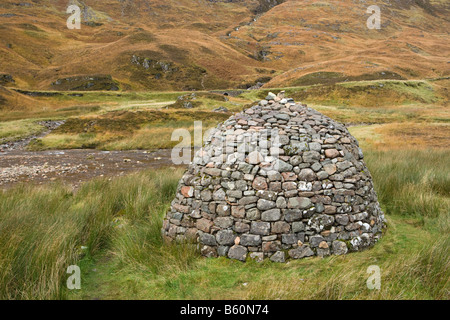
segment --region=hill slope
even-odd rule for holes
[[[369,30],[365,24],[370,14],[366,13],[367,4],[358,1],[240,0],[126,0],[86,1],[37,0],[18,3],[14,0],[4,0],[0,5],[0,72],[11,75],[16,81],[7,85],[31,89],[62,90],[180,90],[247,87],[259,81],[269,83],[265,86],[280,86],[335,82],[349,80],[386,78],[405,79],[448,76],[449,72],[449,4],[445,1],[377,1],[382,13],[380,30]],[[66,26],[68,3],[80,5],[83,22],[81,30],[69,30]]]

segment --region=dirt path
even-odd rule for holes
[[[7,189],[18,183],[24,182],[27,183],[42,184],[52,181],[59,180],[70,183],[75,189],[83,182],[96,177],[110,177],[123,175],[135,171],[143,170],[151,168],[159,168],[173,165],[171,159],[171,150],[165,149],[154,151],[111,151],[89,150],[84,149],[82,150],[59,150],[32,152],[20,150],[13,150],[0,153],[0,189]]]

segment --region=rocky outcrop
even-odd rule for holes
[[[14,84],[15,82],[14,78],[9,74],[0,74],[0,85],[4,86],[7,85]]]
[[[208,257],[224,256],[242,261],[250,258],[260,261],[265,258],[277,262],[313,256],[339,255],[369,247],[380,239],[384,225],[384,215],[380,208],[370,174],[363,160],[363,154],[356,140],[345,127],[313,109],[285,98],[283,91],[277,96],[270,93],[266,99],[241,113],[235,115],[214,129],[180,181],[177,194],[164,221],[162,232],[167,241],[191,241],[198,242],[202,254]]]
[[[53,89],[64,91],[97,91],[101,90],[108,91],[119,91],[119,85],[113,80],[111,75],[81,75],[79,76],[73,76],[56,80],[56,81],[51,84]]]

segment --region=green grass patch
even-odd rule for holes
[[[252,101],[264,99],[269,91],[278,92],[282,90],[286,90],[286,96],[293,98],[297,101],[334,106],[348,106],[360,108],[375,108],[393,106],[400,106],[410,104],[424,104],[441,102],[445,102],[445,97],[440,93],[436,91],[432,83],[422,80],[366,80],[362,81],[352,81],[320,85],[306,85],[298,87],[275,88],[256,90],[243,93],[241,97],[245,98]]]
[[[160,233],[163,217],[175,193],[182,170],[164,170],[143,172],[111,180],[100,179],[84,184],[76,194],[61,185],[51,185],[43,187],[21,186],[0,194],[0,298],[7,299],[57,298],[82,299],[449,299],[450,260],[448,255],[449,237],[449,193],[450,183],[445,161],[449,152],[429,151],[396,151],[382,152],[366,151],[366,160],[373,176],[380,201],[388,217],[388,229],[382,240],[370,250],[337,257],[306,259],[285,264],[249,262],[245,264],[227,259],[202,259],[191,245],[168,245],[163,243]],[[80,265],[82,273],[82,290],[69,292],[64,286],[68,276],[64,271],[72,264]],[[380,265],[382,276],[381,290],[367,290],[367,266]]]
[[[449,229],[450,197],[450,170],[448,166],[448,160],[450,156],[450,150],[438,151],[400,150],[391,152],[373,151],[366,154],[366,160],[372,175],[374,179],[380,202],[384,205],[388,213],[425,220],[433,218],[446,217],[445,223],[440,228],[448,233]]]
[[[96,180],[86,184],[75,194],[69,189],[61,185],[53,185],[45,187],[31,187],[23,185],[0,195],[0,299],[60,299],[67,298],[67,291],[64,287],[67,276],[66,271],[68,266],[79,263],[81,258],[88,259],[111,247],[113,234],[125,225],[139,227],[139,221],[144,222],[148,228],[146,232],[150,238],[157,239],[156,228],[147,223],[160,224],[159,217],[163,214],[175,192],[179,171],[174,175],[165,170],[157,172],[148,172],[144,175],[127,177],[110,182],[105,179]],[[145,247],[147,242],[140,243]],[[175,253],[179,248],[173,248]]]
[[[291,82],[291,86],[300,86],[320,84],[332,84],[340,82],[349,82],[360,81],[389,79],[406,80],[401,76],[395,72],[385,71],[381,71],[373,73],[369,73],[356,76],[350,76],[343,73],[335,72],[316,72],[305,75]]]
[[[0,143],[4,143],[6,142],[19,140],[35,134],[37,134],[45,130],[45,126],[39,125],[35,120],[18,120],[16,121],[0,122]]]
[[[194,121],[201,121],[205,130],[228,118],[229,114],[213,112],[206,110],[185,110],[139,110],[135,111],[125,110],[114,111],[99,115],[80,118],[70,118],[61,126],[45,137],[34,141],[28,146],[29,150],[60,149],[87,148],[94,148],[110,150],[149,149],[170,148],[178,143],[170,140],[174,129],[187,129],[193,131]]]

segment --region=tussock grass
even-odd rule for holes
[[[399,150],[406,150],[417,149],[426,150],[431,148],[445,150],[447,149],[447,142],[450,137],[450,125],[446,123],[434,123],[394,122],[394,123],[363,125],[350,127],[349,130],[358,140],[362,146],[372,149],[388,151],[396,149]]]
[[[56,149],[93,148],[111,150],[150,149],[169,148],[173,147],[179,143],[170,140],[174,129],[185,129],[192,131],[195,121],[202,121],[203,130],[216,126],[218,122],[223,121],[228,118],[230,114],[205,111],[184,110],[158,110],[132,111],[126,110],[109,112],[99,116],[69,119],[66,123],[45,137],[34,141],[27,148],[31,150]]]
[[[382,240],[370,250],[338,257],[304,259],[283,265],[266,261],[260,264],[251,261],[245,264],[223,258],[217,259],[201,258],[193,245],[171,245],[163,243],[160,233],[162,219],[174,195],[182,171],[168,169],[136,174],[111,180],[100,179],[84,184],[76,194],[61,185],[38,187],[21,186],[0,195],[0,297],[7,299],[98,299],[370,299],[449,299],[450,258],[448,254],[449,240],[449,173],[446,167],[447,151],[405,151],[393,150],[389,152],[379,151],[366,151],[366,161],[374,178],[380,201],[388,217],[388,229]],[[82,271],[82,290],[69,293],[65,287],[67,266],[78,264]],[[366,288],[367,268],[371,265],[379,265],[382,273],[381,290],[372,291]]]
[[[158,236],[161,223],[160,217],[170,202],[169,198],[173,197],[180,172],[164,170],[155,173],[150,172],[140,176],[136,175],[123,178],[110,182],[106,180],[96,180],[86,184],[75,194],[69,189],[61,185],[54,185],[43,187],[35,187],[21,186],[0,194],[0,299],[59,299],[68,297],[64,287],[67,276],[66,271],[68,266],[79,263],[81,258],[88,259],[111,246],[115,231],[120,229],[123,223],[131,222],[130,227],[140,226],[139,235],[144,247],[151,245],[156,248],[162,244]],[[172,249],[174,255],[183,256],[177,253],[181,249],[177,247]],[[147,229],[139,225],[143,221],[147,222]],[[130,245],[138,243],[131,241]]]
[[[449,220],[448,199],[449,176],[443,172],[447,154],[441,151],[392,151],[391,153],[372,151],[366,153],[366,159],[374,177],[380,200],[388,217],[389,228],[380,243],[370,250],[341,257],[315,258],[289,262],[286,266],[265,261],[262,265],[251,261],[245,264],[223,258],[213,259],[198,258],[190,246],[174,255],[173,248],[158,244],[159,227],[140,223],[125,226],[118,235],[109,253],[112,258],[106,263],[100,260],[93,264],[101,272],[90,272],[86,278],[87,288],[75,294],[72,298],[166,299],[449,299],[450,259],[448,253],[449,238],[448,233]],[[382,283],[381,290],[370,291],[366,286],[367,268],[371,265],[379,265],[382,273]],[[425,191],[429,195],[425,202],[421,194]]]
[[[34,134],[37,134],[45,130],[45,127],[39,124],[32,120],[16,120],[18,121],[0,122],[0,143],[11,141],[15,141],[20,139],[25,138]]]
[[[450,211],[450,171],[448,167],[448,161],[450,154],[448,150],[436,151],[399,150],[390,152],[374,151],[366,153],[366,160],[370,167],[369,168],[374,179],[376,188],[380,201],[384,206],[389,214],[393,214],[424,219],[425,218],[434,218],[448,216]]]

